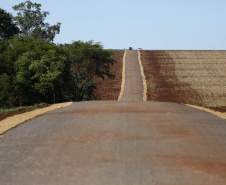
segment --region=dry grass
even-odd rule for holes
[[[141,57],[148,86],[148,100],[165,101],[192,104],[207,107],[215,107],[226,108],[226,51],[141,51]]]

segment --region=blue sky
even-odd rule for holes
[[[55,37],[54,43],[70,43],[79,40],[87,41],[92,40],[102,43],[105,49],[122,49],[130,47],[154,50],[156,49],[165,50],[226,50],[226,0],[135,0],[63,0],[59,1],[53,0],[32,0],[30,1],[42,4],[42,10],[51,12],[45,21],[52,25],[61,22],[61,33]],[[16,12],[11,7],[25,1],[21,0],[1,0],[0,7],[11,13],[15,16]]]

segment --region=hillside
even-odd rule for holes
[[[97,82],[98,86],[97,91],[96,89],[95,94],[99,96],[101,100],[118,100],[118,97],[121,89],[122,73],[122,66],[123,60],[124,50],[115,50],[114,53],[113,58],[118,62],[111,66],[111,73],[115,75],[115,80],[106,78],[104,82],[101,78],[96,78],[95,81]]]
[[[149,51],[145,50],[140,52],[148,87],[148,100],[157,101],[172,102],[185,103],[203,106],[206,107],[211,107],[226,108],[226,51]]]

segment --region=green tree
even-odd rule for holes
[[[14,101],[14,98],[12,90],[11,77],[9,76],[5,73],[1,74],[0,75],[0,106],[3,107],[13,106],[12,102]]]
[[[0,106],[13,107],[13,106],[30,105],[42,102],[51,103],[69,101],[75,101],[90,100],[95,98],[94,94],[94,90],[97,86],[94,80],[96,76],[105,79],[105,77],[114,78],[114,77],[110,72],[110,65],[116,62],[111,56],[113,54],[109,51],[103,50],[103,46],[99,43],[94,43],[93,41],[85,42],[78,41],[71,44],[57,46],[53,43],[31,37],[26,37],[16,36],[7,41],[0,40],[0,89]]]
[[[15,63],[15,74],[16,85],[18,100],[22,104],[27,104],[30,102],[44,101],[50,103],[60,102],[66,100],[64,97],[64,90],[67,89],[68,77],[66,77],[70,75],[69,68],[70,65],[66,55],[62,49],[54,44],[42,40],[38,40],[31,38],[27,38],[28,43],[25,44],[28,50],[20,55]]]
[[[13,21],[13,16],[9,13],[8,13],[4,10],[0,8],[0,39],[9,40],[7,39],[12,39],[13,36],[18,34],[19,33],[19,29]]]
[[[62,89],[62,86],[66,85],[65,84],[63,79],[64,71],[65,71],[66,57],[59,54],[56,49],[52,49],[52,50],[47,51],[45,55],[42,56],[40,60],[34,60],[29,67],[29,70],[33,72],[34,74],[31,78],[31,79],[36,81],[34,85],[35,90],[39,92],[44,96],[46,101],[48,102],[55,103],[56,101],[56,95],[60,93]]]
[[[105,77],[111,78],[115,78],[113,77],[115,76],[110,73],[110,64],[114,64],[116,61],[111,57],[112,53],[110,51],[104,50],[103,51],[103,46],[99,43],[95,43],[92,41],[87,42],[77,41],[68,46],[69,50],[69,55],[71,62],[72,67],[71,65],[73,79],[74,93],[74,99],[79,101],[84,100],[89,100],[93,98],[94,98],[94,89],[97,88],[97,84],[94,81],[94,77],[99,77],[103,79],[104,81]]]
[[[13,9],[18,12],[16,17],[15,18],[16,22],[20,29],[21,35],[24,37],[33,37],[37,39],[42,39],[46,41],[53,41],[55,37],[56,34],[59,34],[60,30],[60,25],[62,24],[58,22],[57,25],[50,26],[48,23],[44,23],[45,18],[49,15],[49,12],[45,11],[41,11],[41,4],[33,3],[29,1],[27,1],[14,6],[13,5]]]
[[[70,69],[70,62],[64,48],[43,40],[38,40],[31,37],[24,37],[17,36],[0,46],[0,51],[1,49],[0,58],[0,106],[6,106],[8,107],[24,105],[31,105],[36,103],[45,102],[50,103],[68,101],[72,101],[72,89],[70,86],[72,79]]]

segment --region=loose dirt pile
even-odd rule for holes
[[[217,110],[225,111],[226,105],[226,51],[141,51],[141,56],[148,87],[148,100],[171,102],[175,102],[187,104],[191,104],[206,107],[211,107]]]

